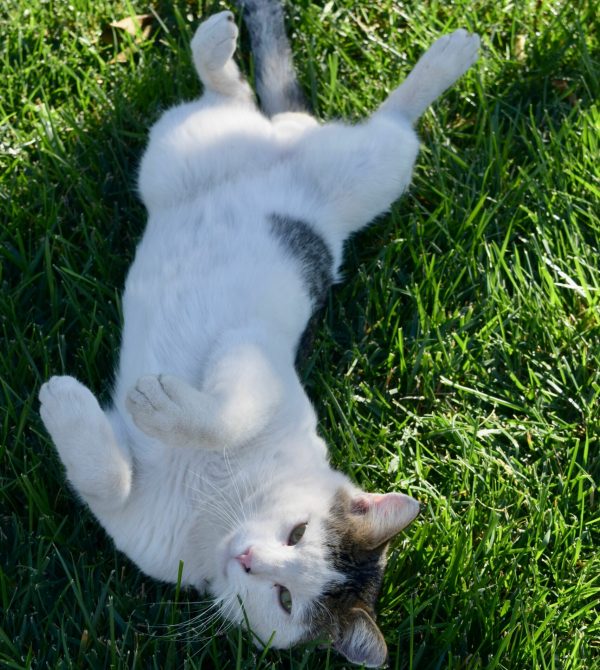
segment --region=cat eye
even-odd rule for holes
[[[292,609],[292,599],[290,591],[286,588],[282,586],[279,586],[279,603],[282,608],[286,611],[286,613],[290,614]]]
[[[288,545],[291,546],[295,545],[301,540],[305,533],[306,528],[308,524],[307,523],[303,523],[294,527],[289,536],[288,541]]]

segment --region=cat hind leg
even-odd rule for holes
[[[93,394],[82,384],[71,376],[54,376],[40,388],[39,398],[41,403],[40,412],[43,422],[53,441],[66,468],[68,478],[76,490],[97,514],[109,513],[121,507],[127,500],[131,489],[132,467],[131,456],[118,445],[112,427]]]
[[[308,134],[296,153],[298,173],[305,175],[306,183],[319,185],[318,192],[324,194],[321,213],[325,232],[342,240],[378,215],[384,213],[409,185],[419,143],[412,125],[431,103],[477,60],[480,40],[478,36],[470,34],[464,30],[458,30],[437,40],[421,58],[407,78],[366,122],[352,126],[337,123],[327,124],[315,132]]]
[[[228,11],[223,11],[202,22],[197,29],[191,43],[192,55],[198,75],[206,90],[231,98],[238,98],[242,100],[253,101],[253,94],[248,84],[243,77],[233,59],[239,32],[234,20],[234,15]]]
[[[413,124],[432,103],[438,97],[468,70],[477,61],[480,44],[479,35],[469,33],[462,28],[452,33],[439,38],[419,60],[404,82],[391,94],[381,107],[381,111],[400,112]]]

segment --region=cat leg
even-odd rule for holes
[[[172,447],[187,447],[200,446],[217,449],[235,447],[247,442],[263,430],[269,422],[282,396],[281,385],[271,363],[265,354],[252,344],[244,344],[220,354],[208,371],[202,390],[198,390],[182,379],[169,375],[148,375],[139,379],[127,396],[126,406],[138,428],[148,435]]]
[[[409,185],[419,146],[412,124],[421,112],[476,60],[479,42],[478,37],[460,30],[448,36],[441,37],[422,58],[407,79],[366,122],[352,126],[337,123],[329,124],[306,134],[299,146],[297,170],[316,198],[320,194],[322,201],[320,214],[324,235],[331,234],[334,243],[341,241],[380,214],[384,213]]]
[[[217,442],[217,428],[215,422],[216,410],[214,401],[210,396],[199,391],[180,378],[174,376],[162,375],[148,375],[141,377],[127,395],[126,406],[138,428],[150,437],[157,439],[170,446],[177,447],[193,446],[202,442]]]
[[[480,37],[460,29],[452,33],[440,37],[419,60],[404,82],[389,96],[382,106],[381,111],[401,113],[413,124],[424,112],[442,93],[459,79],[477,60],[480,43]]]
[[[193,60],[199,77],[207,92],[213,92],[225,97],[253,103],[254,97],[251,89],[232,58],[235,50],[239,31],[235,23],[233,14],[228,11],[224,11],[210,17],[200,24],[192,40],[191,45]]]
[[[235,0],[243,10],[244,21],[249,33],[254,64],[256,86],[262,109],[267,117],[286,112],[308,112],[309,106],[298,82],[292,59],[292,54],[285,30],[283,10],[280,0]]]
[[[296,188],[304,187],[307,201],[311,203],[312,222],[336,253],[349,235],[360,229],[391,206],[409,186],[420,142],[407,120],[397,120],[381,114],[355,126],[338,123],[331,123],[306,134],[302,137],[294,155],[294,167],[290,179]]]
[[[123,506],[130,494],[132,471],[131,456],[117,444],[112,428],[107,417],[100,407],[95,397],[86,387],[70,376],[55,376],[42,386],[39,395],[41,403],[40,414],[66,468],[68,478],[76,490],[96,514],[107,514]]]

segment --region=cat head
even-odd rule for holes
[[[253,514],[225,539],[219,550],[218,562],[222,567],[222,575],[213,585],[213,593],[220,600],[223,614],[229,619],[250,629],[262,643],[281,648],[312,640],[330,640],[335,648],[352,662],[374,667],[384,664],[387,656],[386,642],[375,622],[375,603],[380,587],[386,562],[386,551],[389,541],[418,515],[419,503],[400,493],[371,494],[360,491],[348,484],[340,486],[338,481],[331,494],[309,485],[291,491],[267,512]]]

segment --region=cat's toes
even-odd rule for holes
[[[106,509],[122,504],[129,494],[131,483],[131,473],[128,457],[117,448],[111,425],[92,392],[71,376],[55,376],[42,386],[39,393],[41,418],[51,436],[73,486],[90,504],[99,505]]]
[[[87,422],[90,417],[95,417],[101,410],[96,399],[89,389],[72,377],[68,376],[55,376],[42,386],[39,393],[40,407],[40,415],[49,433],[57,443],[63,434],[68,435],[77,430],[82,422]]]
[[[113,442],[112,431],[96,398],[89,389],[72,377],[68,376],[55,376],[42,386],[39,393],[41,418],[67,468],[78,467],[82,461],[91,462],[101,457],[107,446]]]
[[[432,45],[423,58],[423,63],[430,71],[429,76],[437,76],[447,79],[450,83],[462,76],[476,61],[479,55],[480,39],[478,35],[470,33],[463,29],[458,29],[452,33],[441,37]]]
[[[480,39],[479,35],[467,31],[463,29],[459,29],[449,35],[449,40],[445,50],[445,54],[452,59],[460,71],[464,72],[477,61],[480,47]]]
[[[152,437],[163,439],[170,433],[177,431],[182,422],[184,411],[173,382],[174,378],[163,375],[147,375],[140,378],[133,389],[129,393],[126,400],[126,405],[136,425],[144,432]]]
[[[233,55],[237,44],[238,30],[232,12],[224,11],[210,17],[199,26],[192,40],[191,46],[195,63],[200,71],[205,69],[214,71],[222,68]]]

